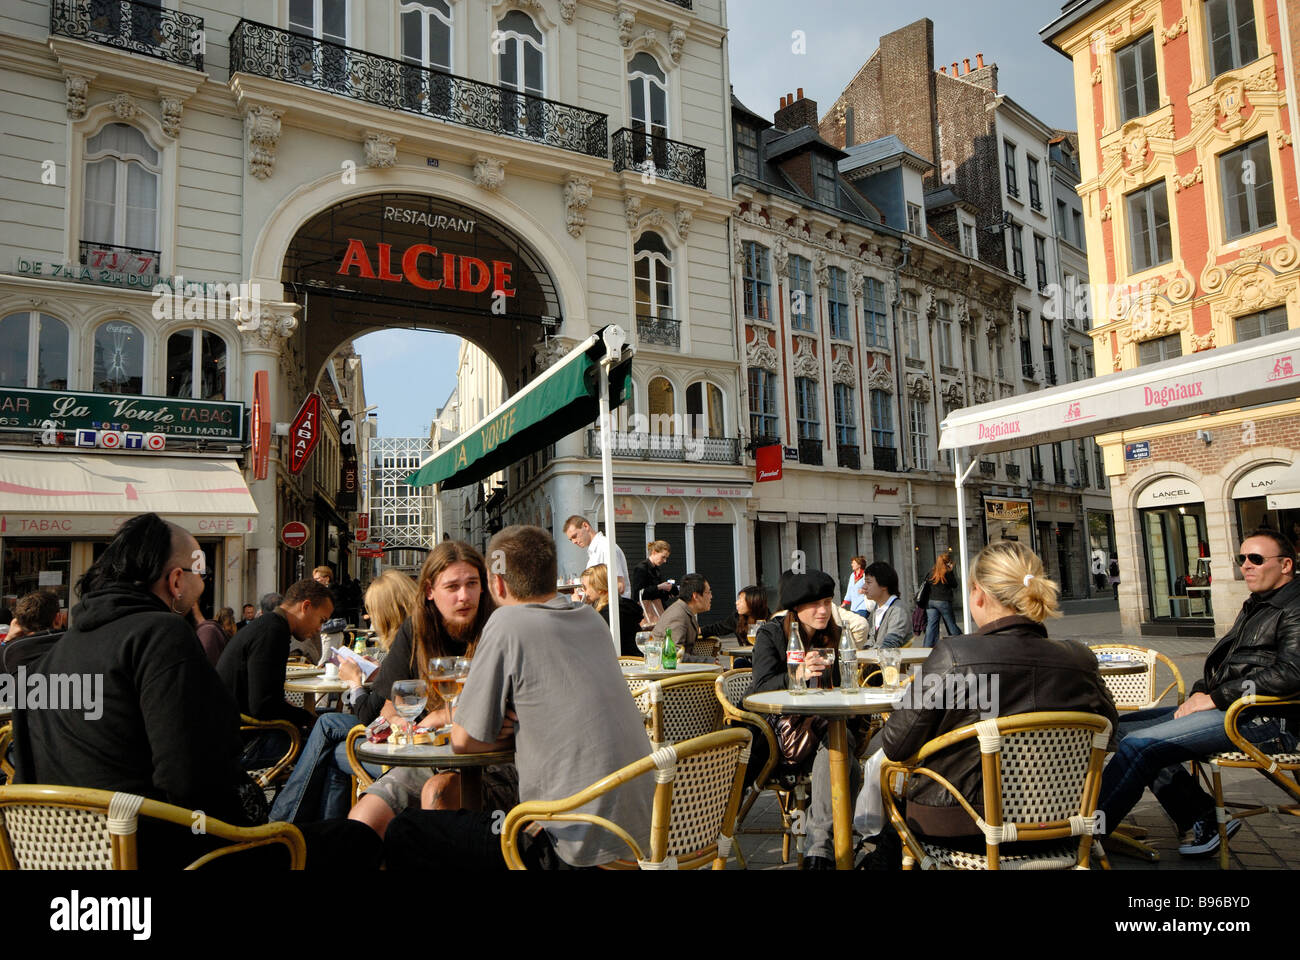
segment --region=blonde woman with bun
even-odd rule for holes
[[[647,557],[635,566],[631,572],[632,588],[631,598],[639,603],[660,601],[665,609],[678,597],[677,584],[668,581],[665,566],[671,554],[671,545],[662,539],[647,543]]]
[[[1114,704],[1099,674],[1096,657],[1084,644],[1050,638],[1044,622],[1061,616],[1058,585],[1046,576],[1040,557],[1017,541],[997,541],[982,549],[969,570],[969,611],[978,628],[975,633],[939,639],[924,667],[924,674],[961,676],[960,688],[979,695],[966,697],[966,703],[908,704],[892,713],[882,732],[883,756],[900,762],[916,754],[926,742],[977,720],[1037,711],[1079,711],[1097,714],[1119,723]],[[913,778],[906,799],[906,819],[917,836],[941,839],[942,845],[984,852],[984,839],[975,824],[950,793],[930,778]],[[972,741],[932,758],[926,765],[952,783],[975,809],[982,809],[981,763],[978,744]],[[882,830],[872,865],[884,869],[899,869],[901,848],[896,833],[888,828]],[[927,678],[925,690],[950,689]],[[978,684],[973,691],[967,677],[973,674]],[[1008,845],[1003,852],[1016,853],[1015,845]]]

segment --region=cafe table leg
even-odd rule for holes
[[[470,810],[480,810],[482,806],[482,767],[465,767],[460,770],[461,786],[461,803],[464,808]]]
[[[838,870],[851,870],[853,866],[852,828],[850,802],[849,763],[847,744],[847,719],[843,717],[829,718],[828,756],[831,788],[831,803],[833,819],[833,837],[836,865]]]

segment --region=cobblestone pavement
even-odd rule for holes
[[[1066,605],[1066,617],[1048,624],[1052,636],[1090,643],[1111,642],[1142,643],[1161,652],[1176,664],[1189,690],[1202,673],[1203,662],[1214,642],[1209,639],[1143,638],[1140,642],[1122,635],[1115,603],[1107,601],[1082,601]],[[1300,867],[1300,819],[1285,815],[1264,814],[1247,819],[1229,844],[1231,869],[1295,869]],[[1147,843],[1159,852],[1160,861],[1153,863],[1114,853],[1110,858],[1114,870],[1218,870],[1218,854],[1205,859],[1184,858],[1176,852],[1180,841],[1171,822],[1148,791],[1128,820],[1148,829]],[[1255,771],[1224,771],[1223,780],[1226,799],[1261,804],[1285,804],[1287,795]],[[781,864],[781,837],[775,834],[743,835],[738,836],[749,869],[797,869],[794,849],[789,864]],[[745,826],[776,828],[781,824],[774,796],[769,793],[756,802]],[[1160,687],[1169,681],[1162,667]],[[727,868],[739,869],[733,856]]]

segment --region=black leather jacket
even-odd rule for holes
[[[1206,659],[1203,678],[1194,685],[1192,693],[1203,692],[1211,696],[1217,709],[1226,710],[1232,702],[1247,694],[1263,696],[1290,696],[1300,693],[1300,579],[1294,579],[1264,599],[1253,595],[1246,600],[1233,626],[1214,647]],[[1282,711],[1282,715],[1295,716],[1297,711]],[[1252,682],[1253,689],[1245,685]]]
[[[1019,615],[990,622],[974,634],[940,639],[912,687],[917,699],[892,713],[881,734],[885,757],[900,761],[915,755],[927,741],[981,719],[981,707],[988,705],[991,717],[1040,711],[1081,711],[1101,715],[1117,726],[1118,718],[1113,701],[1099,674],[1096,657],[1087,647],[1073,641],[1051,640],[1042,624]],[[929,778],[915,777],[910,783],[905,814],[913,829],[932,837],[978,835],[978,828],[949,792]],[[984,811],[979,744],[975,739],[930,757],[925,766],[948,779],[977,811]],[[926,689],[937,689],[927,675],[974,675],[979,685],[974,688],[989,696],[983,705],[967,701],[965,708],[952,703],[927,704]]]

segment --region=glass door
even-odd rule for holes
[[[1205,513],[1202,503],[1142,510],[1142,522],[1152,619],[1213,619],[1210,595],[1210,558],[1207,541]]]

